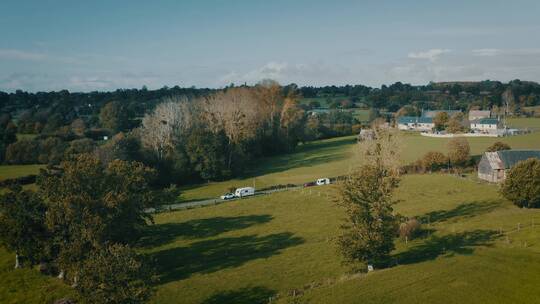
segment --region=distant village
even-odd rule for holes
[[[424,133],[439,135],[453,135],[446,130],[437,130],[436,125],[436,117],[444,112],[447,119],[461,114],[464,118],[460,120],[461,128],[467,132],[458,132],[471,136],[506,136],[519,134],[526,131],[522,130],[509,128],[505,125],[504,119],[499,116],[495,117],[490,110],[470,110],[466,118],[460,110],[431,110],[422,112],[421,116],[402,116],[397,119],[396,123],[399,130],[410,131],[418,131]]]

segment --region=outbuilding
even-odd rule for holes
[[[480,161],[478,167],[478,178],[487,181],[497,183],[505,180],[507,171],[519,162],[531,158],[536,158],[540,159],[540,150],[502,150],[504,151],[489,152],[485,152]]]

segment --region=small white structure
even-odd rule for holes
[[[479,120],[485,118],[490,118],[491,116],[491,111],[487,110],[470,110],[469,113],[468,117],[469,121]]]
[[[483,133],[496,133],[498,128],[499,128],[499,120],[495,118],[482,118],[484,119],[472,120],[470,122],[470,128],[471,130]]]
[[[242,187],[244,188],[240,188],[236,189],[235,194],[235,196],[241,198],[246,196],[250,196],[255,194],[255,188],[251,187]]]
[[[330,184],[330,179],[328,178],[319,178],[316,182],[317,186],[324,185]]]

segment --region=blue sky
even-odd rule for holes
[[[257,1],[96,1],[22,1],[1,0],[0,8],[0,90],[11,91],[18,89],[33,91],[67,89],[72,91],[112,90],[120,88],[175,86],[221,87],[230,83],[255,83],[265,78],[272,78],[283,84],[295,82],[300,85],[363,84],[374,86],[399,81],[416,84],[424,84],[431,81],[470,80],[488,79],[506,81],[513,79],[540,81],[540,1],[392,1]]]

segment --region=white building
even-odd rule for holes
[[[471,120],[470,123],[470,129],[477,132],[484,133],[496,133],[499,127],[500,123],[498,119],[494,118],[481,118],[483,119]]]
[[[397,122],[399,131],[400,130],[425,131],[431,131],[435,126],[431,117],[417,117],[407,116],[403,116],[399,117]]]

